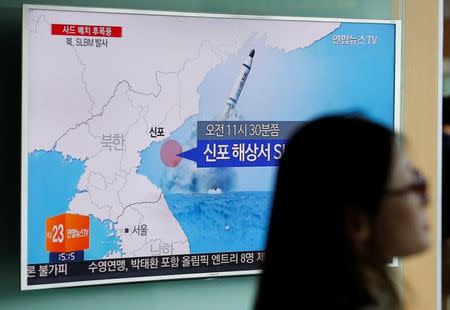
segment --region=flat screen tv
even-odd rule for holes
[[[400,24],[396,21],[209,14],[93,8],[23,5],[22,193],[22,290],[126,282],[255,274],[261,272],[271,207],[272,192],[278,163],[289,135],[304,122],[325,114],[358,112],[390,128],[399,130]],[[286,251],[286,260],[297,245]]]

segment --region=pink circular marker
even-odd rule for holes
[[[183,151],[181,146],[177,141],[173,140],[167,140],[162,146],[160,152],[160,156],[163,163],[168,167],[176,167],[180,162],[182,158],[177,156],[179,154]]]

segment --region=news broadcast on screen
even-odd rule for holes
[[[30,5],[23,6],[22,182],[22,290],[157,280],[243,275],[260,273],[263,261],[275,178],[278,164],[289,136],[302,124],[316,117],[331,113],[358,112],[389,128],[399,130],[400,25],[395,21],[232,15]],[[296,267],[295,255],[302,246],[300,241],[286,249],[286,266]],[[306,219],[298,218],[298,226]]]

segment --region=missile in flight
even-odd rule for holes
[[[248,57],[244,63],[242,64],[240,73],[229,95],[227,101],[226,99],[227,106],[226,117],[230,116],[233,112],[238,100],[244,86],[249,73],[250,72],[255,51],[253,48],[250,52]]]

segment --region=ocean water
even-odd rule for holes
[[[77,187],[78,182],[85,169],[83,162],[69,157],[65,157],[59,152],[36,151],[29,154],[28,165],[29,163],[28,176],[28,221],[27,225],[28,247],[28,256],[27,260],[29,264],[48,263],[49,259],[49,254],[45,249],[45,222],[47,218],[52,217],[67,212],[70,202],[78,192]],[[90,248],[85,251],[85,259],[100,259],[109,252],[120,251],[118,240],[112,227],[109,222],[103,222],[90,215]]]
[[[101,221],[90,214],[90,245],[89,249],[85,250],[84,260],[94,260],[101,259],[108,254],[111,254],[115,252],[122,254],[123,253],[120,247],[120,239],[117,235],[116,231],[113,227],[113,223],[109,220]]]
[[[172,212],[188,237],[191,253],[205,253],[239,251],[256,251],[265,249],[266,239],[271,208],[272,192],[231,192],[219,194],[170,194],[165,197]]]
[[[219,120],[225,109],[225,101],[243,62],[252,48],[256,50],[252,67],[236,107],[242,120],[306,121],[316,117],[332,113],[358,112],[390,128],[394,128],[395,36],[395,26],[388,24],[371,24],[343,23],[338,29],[306,48],[294,50],[286,54],[282,49],[267,47],[264,35],[250,38],[236,54],[229,55],[224,63],[212,68],[198,88],[200,97],[198,114],[187,119],[183,125],[171,134],[169,138],[177,140],[185,151],[196,146],[196,120]],[[159,154],[163,142],[151,143],[149,147],[140,152],[141,162],[137,172],[146,176],[166,193],[185,192],[193,189],[185,185],[195,184],[195,175],[188,175],[196,164],[184,159],[177,168],[168,169],[161,162]],[[256,167],[234,169],[229,191],[272,191],[276,174],[276,167]],[[377,44],[351,45],[333,45],[333,36],[350,36],[358,38],[362,36],[376,36]],[[173,190],[171,183],[173,179],[185,188]],[[222,170],[218,169],[210,173],[220,174]]]
[[[198,114],[187,119],[183,125],[171,134],[169,138],[177,140],[185,151],[196,146],[196,120],[218,120],[225,109],[225,101],[242,64],[251,49],[256,50],[252,68],[236,107],[242,120],[274,120],[305,121],[328,113],[358,112],[390,128],[394,127],[394,101],[395,27],[391,25],[344,23],[338,29],[307,47],[286,53],[280,49],[267,46],[264,36],[255,36],[249,39],[236,54],[229,55],[226,61],[212,69],[198,87],[200,109]],[[196,253],[263,249],[270,210],[270,199],[276,175],[276,167],[248,167],[224,169],[220,168],[197,169],[195,163],[185,159],[175,168],[165,167],[160,159],[159,152],[164,141],[152,144],[140,153],[141,163],[137,171],[163,190],[169,207],[183,228],[190,241],[192,251]],[[377,36],[377,43],[373,45],[333,45],[333,39],[335,35],[356,37],[367,36]],[[224,194],[215,196],[204,194],[215,188],[223,189]]]

